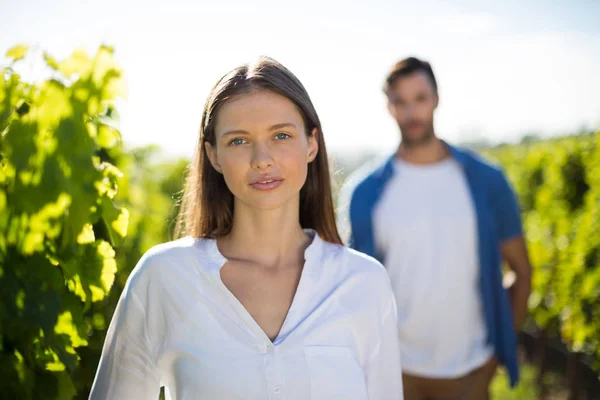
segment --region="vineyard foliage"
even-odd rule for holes
[[[545,330],[548,334],[561,338],[571,352],[586,354],[595,368],[600,368],[600,133],[574,136],[513,146],[506,146],[487,151],[486,155],[495,159],[503,166],[519,194],[530,255],[534,269],[532,294],[529,300],[530,315],[537,327]]]
[[[105,335],[120,294],[131,271],[145,251],[155,244],[170,240],[177,211],[176,199],[181,193],[188,160],[161,161],[160,149],[154,146],[124,150],[120,139],[116,102],[125,96],[125,81],[110,47],[101,46],[92,59],[83,51],[77,51],[60,63],[47,54],[42,55],[48,78],[34,83],[24,81],[16,71],[18,64],[28,53],[28,47],[18,46],[6,53],[12,63],[4,69],[0,99],[0,366],[0,393],[21,399],[87,399],[99,360]]]
[[[48,77],[34,82],[25,82],[16,71],[16,64],[28,54],[27,46],[17,46],[7,52],[11,64],[2,70],[2,86],[0,93],[0,372],[0,392],[20,399],[71,398],[77,389],[72,378],[80,358],[78,350],[88,345],[88,338],[98,318],[89,312],[93,304],[104,300],[113,285],[117,268],[115,249],[127,235],[128,209],[119,207],[114,202],[121,173],[107,158],[108,150],[120,144],[120,134],[115,125],[118,117],[114,105],[117,99],[125,95],[123,73],[112,57],[112,48],[102,46],[91,59],[84,51],[77,51],[60,63],[47,54],[43,57]]]

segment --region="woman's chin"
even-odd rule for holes
[[[253,196],[249,199],[242,199],[242,203],[250,209],[262,211],[270,211],[280,209],[287,207],[296,207],[296,210],[299,206],[299,201],[293,201],[295,197],[289,198],[285,198],[278,194],[273,193],[268,195],[263,194],[258,196]]]

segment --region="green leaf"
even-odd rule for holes
[[[106,228],[108,236],[106,239],[114,246],[119,246],[127,235],[129,220],[129,213],[127,209],[116,206],[115,202],[106,196],[101,203],[100,211],[103,224]]]
[[[55,334],[66,334],[70,339],[71,345],[73,348],[87,345],[87,340],[81,337],[76,327],[73,322],[73,317],[70,311],[66,311],[59,316],[55,329]]]
[[[17,45],[8,50],[5,55],[7,58],[11,58],[14,62],[18,61],[24,58],[26,54],[29,49],[29,45]]]
[[[67,372],[63,371],[64,372],[57,373],[58,385],[58,394],[55,400],[71,400],[76,396],[77,392],[71,377]]]
[[[115,147],[120,141],[121,137],[118,131],[114,128],[105,124],[101,124],[98,128],[96,141],[99,147],[109,149]]]
[[[66,59],[59,64],[59,69],[65,76],[70,77],[75,74],[82,76],[88,75],[92,69],[92,61],[85,50],[81,49],[77,49]]]
[[[57,70],[60,68],[59,64],[49,53],[45,52],[44,53],[44,59],[47,65],[52,68],[52,69]]]

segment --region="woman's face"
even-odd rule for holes
[[[227,101],[218,112],[215,127],[215,145],[205,142],[205,149],[214,168],[223,175],[229,190],[233,193],[236,203],[241,203],[248,207],[263,210],[270,210],[294,203],[298,207],[299,193],[307,178],[308,164],[314,160],[318,152],[317,131],[315,127],[311,136],[307,136],[302,116],[293,102],[283,96],[269,90],[260,90],[249,94],[245,94]]]

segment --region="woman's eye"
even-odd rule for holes
[[[230,141],[229,144],[230,145],[236,146],[241,145],[245,143],[245,140],[242,138],[235,138]]]
[[[275,138],[279,140],[283,140],[288,138],[291,137],[289,134],[285,133],[279,133],[275,135]]]

